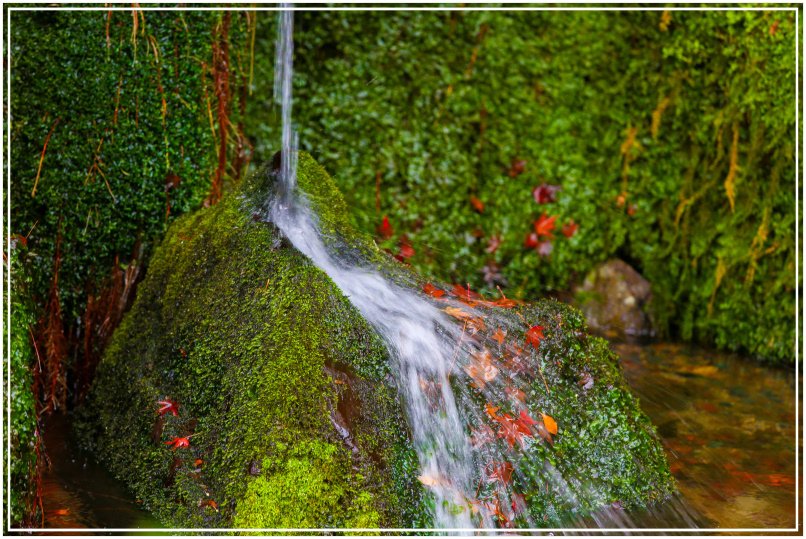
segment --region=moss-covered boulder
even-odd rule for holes
[[[419,465],[396,387],[393,367],[383,342],[328,277],[290,245],[273,225],[263,220],[265,204],[273,182],[269,174],[261,172],[217,205],[177,220],[158,249],[137,292],[137,300],[113,337],[82,415],[83,440],[168,525],[258,528],[315,527],[431,527],[433,500],[418,479]],[[664,499],[674,488],[666,461],[653,429],[622,380],[615,358],[603,341],[587,337],[583,319],[576,310],[555,302],[541,302],[513,310],[513,316],[538,317],[545,325],[538,379],[528,396],[560,425],[552,444],[533,444],[513,478],[537,525],[557,523],[568,517],[617,501],[626,507],[638,507]],[[299,155],[299,185],[319,215],[323,234],[347,240],[357,254],[417,280],[347,225],[345,204],[329,175],[306,154]],[[538,482],[548,471],[564,478],[563,482]]]

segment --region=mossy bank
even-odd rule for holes
[[[268,174],[259,173],[219,204],[177,220],[157,250],[133,305],[108,347],[79,425],[84,441],[117,476],[126,481],[140,500],[168,525],[247,528],[324,527],[431,527],[430,498],[418,480],[418,465],[384,344],[330,280],[291,246],[271,223],[264,222],[262,208],[272,182]],[[590,506],[618,500],[634,507],[662,499],[674,489],[663,454],[652,428],[624,384],[615,361],[602,341],[585,337],[583,320],[575,310],[552,301],[523,309],[550,320],[545,353],[557,367],[545,372],[556,392],[552,413],[565,431],[547,457],[560,470],[586,469],[601,496],[588,500]],[[380,260],[384,255],[367,239],[351,231],[344,217],[345,204],[329,175],[306,154],[299,155],[299,183],[319,213],[322,226]],[[558,494],[530,486],[529,503],[550,521]],[[582,372],[590,372],[598,383],[588,392],[576,383]],[[173,401],[177,413],[158,414],[159,401]]]

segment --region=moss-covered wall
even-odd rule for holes
[[[224,173],[218,184],[235,181],[245,172],[250,154],[240,128],[241,110],[245,103],[250,62],[248,40],[251,17],[244,12],[145,11],[134,9],[82,11],[14,11],[10,18],[10,41],[7,58],[10,77],[11,233],[25,238],[33,255],[29,260],[36,317],[43,322],[34,329],[47,358],[48,377],[60,378],[58,386],[70,388],[49,400],[61,405],[90,378],[94,363],[120,313],[101,310],[102,306],[125,304],[142,272],[132,266],[146,262],[152,245],[175,217],[200,205],[205,198],[211,203],[220,165],[222,131],[228,133],[224,147]]]
[[[388,214],[392,231],[384,246],[397,253],[407,242],[415,249],[408,261],[424,273],[492,292],[501,284],[509,295],[530,298],[567,287],[599,263],[618,255],[637,267],[653,284],[655,318],[662,334],[712,344],[772,361],[791,362],[794,356],[795,13],[791,11],[671,11],[495,12],[298,12],[295,16],[295,118],[303,148],[315,153],[326,167],[336,172],[359,229],[373,234]],[[278,117],[270,103],[275,17],[267,13],[258,15],[256,81],[258,87],[248,128],[262,158],[278,140]],[[542,213],[556,217],[550,255],[524,244]],[[532,190],[542,184],[561,186],[555,202],[537,203]],[[569,238],[561,230],[573,220],[579,229]]]

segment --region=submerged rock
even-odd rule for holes
[[[88,403],[82,409],[81,431],[86,445],[166,524],[185,527],[294,528],[325,527],[432,527],[433,499],[424,485],[445,479],[422,478],[390,359],[383,342],[326,275],[288,244],[273,224],[262,221],[273,180],[261,172],[217,205],[182,218],[174,224],[156,252],[132,308],[116,332],[100,366]],[[549,417],[539,424],[552,431],[525,440],[515,469],[509,472],[500,464],[478,461],[479,491],[489,491],[496,476],[512,490],[513,510],[494,506],[494,500],[463,500],[450,510],[498,512],[497,525],[556,525],[615,502],[628,509],[664,500],[674,489],[668,466],[653,428],[624,383],[615,356],[603,340],[589,337],[579,312],[552,300],[512,308],[510,317],[541,321],[540,353],[515,376],[528,381],[523,395],[513,395]],[[344,201],[329,176],[306,154],[299,154],[299,184],[319,216],[322,233],[351,245],[349,256],[369,260],[401,282],[417,279],[349,227]],[[463,399],[463,407],[486,404],[471,395]],[[501,416],[512,406],[501,394]],[[523,343],[523,332],[508,336]]]
[[[576,289],[574,300],[585,316],[591,330],[610,339],[625,341],[655,336],[651,320],[645,309],[651,298],[651,284],[633,268],[622,260],[614,259],[601,265],[589,273],[581,286]]]

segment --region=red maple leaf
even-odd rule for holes
[[[163,442],[167,445],[172,446],[173,450],[180,448],[189,448],[190,444],[189,437],[174,437],[173,439],[165,442]]]
[[[533,189],[533,197],[538,204],[543,204],[550,203],[555,201],[555,196],[557,191],[561,190],[561,186],[545,184],[545,183]]]
[[[509,414],[504,414],[495,418],[499,423],[499,430],[497,434],[499,438],[503,438],[507,442],[511,448],[515,446],[515,444],[521,442],[524,437],[532,437],[532,435],[529,431],[525,432],[519,428],[519,423]]]
[[[519,417],[516,421],[517,426],[520,431],[527,435],[532,436],[531,432],[533,426],[539,425],[539,422],[535,420],[528,415],[525,410],[521,410]]]
[[[479,213],[483,213],[485,205],[483,201],[471,194],[470,198],[470,202],[474,209],[476,211]]]
[[[426,283],[423,287],[423,291],[427,294],[435,298],[441,298],[445,293],[445,291],[440,289],[436,287],[430,283]]]
[[[539,348],[540,341],[545,338],[543,333],[544,327],[539,325],[535,325],[530,328],[526,333],[526,338],[527,342],[531,344],[535,349]]]
[[[387,215],[384,215],[382,222],[377,228],[377,232],[382,238],[387,239],[391,237],[394,232]]]
[[[478,293],[471,291],[468,284],[466,287],[459,284],[454,284],[452,291],[452,294],[458,298],[461,301],[467,304],[472,307],[476,305],[478,301],[482,299]]]
[[[490,481],[499,481],[504,484],[510,483],[514,469],[512,464],[509,462],[491,462],[487,467],[487,471]]]
[[[568,238],[572,237],[577,232],[578,226],[572,218],[568,223],[563,226],[562,231],[563,235]]]
[[[524,244],[524,248],[536,248],[539,243],[539,239],[536,233],[532,232],[525,237]]]
[[[553,237],[551,232],[555,227],[556,216],[547,216],[544,212],[534,223],[534,227],[535,233],[539,236],[544,236],[549,238]]]
[[[158,412],[160,416],[164,415],[170,412],[173,416],[178,416],[178,406],[176,402],[169,398],[167,398],[164,400],[158,401],[157,404],[160,405]]]
[[[404,236],[401,240],[399,249],[398,258],[400,260],[411,258],[415,253],[415,251],[408,240],[408,238]]]

